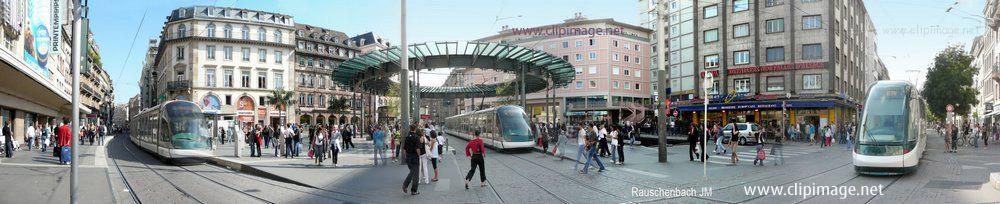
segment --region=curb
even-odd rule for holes
[[[232,160],[223,158],[215,157],[209,157],[207,161],[212,164],[218,166],[230,169],[239,172],[261,177],[281,182],[289,183],[309,188],[318,189],[317,187],[297,181],[271,173],[261,170],[250,165],[243,164]]]

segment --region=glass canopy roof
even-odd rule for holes
[[[429,42],[420,44],[413,44],[408,47],[410,70],[418,70],[438,68],[477,68],[494,70],[510,73],[518,73],[523,70],[526,89],[527,93],[539,91],[549,87],[559,87],[567,85],[575,79],[574,67],[568,62],[559,57],[541,51],[504,43],[480,42]],[[333,72],[333,79],[335,83],[351,87],[358,85],[364,91],[371,93],[386,93],[390,83],[396,83],[389,80],[389,76],[398,73],[401,69],[399,65],[400,53],[399,46],[386,49],[373,51],[356,57],[342,63]],[[418,89],[424,97],[436,98],[460,95],[474,97],[489,97],[496,96],[496,84],[464,87],[422,87]]]

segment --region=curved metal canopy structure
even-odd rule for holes
[[[476,42],[431,42],[420,44],[408,45],[410,70],[419,70],[441,68],[476,68],[496,70],[509,73],[524,73],[517,81],[524,80],[525,93],[540,91],[548,87],[557,87],[566,85],[572,82],[575,77],[574,68],[570,63],[559,57],[541,51],[519,46],[502,43]],[[389,78],[401,70],[399,65],[400,55],[400,47],[393,47],[388,49],[374,51],[353,58],[340,64],[334,71],[332,76],[335,83],[352,87],[359,87],[363,91],[370,93],[383,94],[387,93],[390,85],[397,83]],[[464,87],[421,87],[417,89],[424,98],[467,97],[492,97],[499,96],[496,90],[501,84],[483,84]]]

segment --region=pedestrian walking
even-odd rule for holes
[[[438,166],[437,164],[440,157],[439,147],[437,138],[434,136],[438,134],[436,130],[432,130],[431,135],[426,137],[427,141],[426,149],[428,150],[428,158],[433,171],[433,177],[429,180],[434,182],[438,181]]]
[[[28,151],[29,151],[35,148],[35,142],[36,134],[36,130],[34,125],[29,125],[26,129],[25,134],[27,141],[26,143],[28,147]]]
[[[619,134],[621,134],[620,132],[615,138],[616,143],[615,141],[614,143],[617,151],[618,156],[617,157],[617,164],[619,165],[623,165],[625,157],[623,148],[625,143],[624,144],[624,140],[625,136]],[[619,127],[615,127],[615,131],[618,132]]]
[[[470,168],[465,178],[465,188],[469,190],[469,184],[471,180],[474,175],[477,168],[479,169],[480,179],[480,187],[485,187],[487,179],[486,179],[484,162],[485,148],[484,144],[481,138],[481,134],[479,130],[474,131],[474,138],[467,143],[465,149],[465,153],[467,157],[471,157]]]
[[[373,134],[373,146],[374,151],[373,156],[374,165],[378,165],[381,159],[383,166],[386,160],[385,155],[385,133],[382,127],[377,126],[372,134]]]
[[[610,126],[609,141],[609,149],[612,163],[617,164],[617,160],[618,160],[617,156],[619,132],[615,126]]]
[[[603,125],[601,125],[597,136],[598,138],[599,146],[598,152],[601,157],[607,157],[608,155],[608,146],[607,135],[608,133],[606,127]]]
[[[739,157],[737,156],[738,148],[738,142],[740,135],[740,133],[735,126],[737,125],[735,124],[734,123],[734,127],[731,131],[730,146],[731,144],[731,165],[737,165],[739,161]]]
[[[950,136],[951,152],[954,153],[958,153],[957,146],[958,135],[959,133],[958,127],[957,127],[953,124],[951,124],[950,127]]]
[[[554,160],[563,160],[563,153],[560,149],[562,141],[561,142],[560,137],[564,137],[563,134],[570,131],[564,131],[565,127],[561,124],[557,125],[552,123],[549,128],[552,129],[551,133],[552,137],[550,137],[551,142],[550,142],[553,146],[551,154],[554,156]]]
[[[550,137],[548,129],[546,124],[542,123],[540,123],[535,125],[537,130],[539,134],[539,141],[543,149],[543,156],[545,156],[548,154],[544,154],[544,152],[548,152],[549,144],[549,137]]]
[[[41,137],[39,138],[41,150],[41,152],[46,152],[48,148],[50,143],[50,139],[52,136],[52,129],[48,123],[43,123],[43,125],[40,130],[41,130]]]
[[[14,144],[13,133],[11,127],[12,121],[8,119],[0,131],[1,134],[2,132],[2,137],[4,138],[3,149],[5,157],[9,158],[13,158],[13,151],[14,147],[13,142]]]
[[[574,170],[578,170],[578,166],[584,162],[586,162],[581,160],[580,160],[582,155],[583,157],[586,153],[585,148],[587,144],[586,138],[588,134],[588,129],[591,129],[582,124],[578,124],[579,129],[577,132],[578,149],[577,153],[576,160],[577,161],[574,166]],[[586,159],[588,158],[583,158]]]
[[[606,170],[606,169],[597,152],[598,146],[598,140],[597,131],[594,132],[587,135],[586,143],[588,151],[587,156],[587,160],[582,171],[580,169],[579,173],[583,174],[587,174],[591,163],[593,160],[600,167],[598,172],[602,172]]]
[[[404,194],[408,193],[412,195],[418,195],[419,177],[418,175],[419,171],[418,167],[419,163],[419,155],[425,154],[419,147],[420,145],[419,136],[416,132],[416,125],[411,125],[408,136],[404,140],[402,150],[405,151],[406,159],[405,164],[406,162],[409,172],[403,182],[403,192]],[[468,189],[468,180],[466,178],[466,189]],[[407,187],[411,187],[408,192]],[[478,140],[478,132],[476,135]]]
[[[699,136],[696,134],[698,134],[698,130],[700,126],[695,122],[691,124],[688,133],[687,142],[688,140],[689,148],[689,161],[694,161],[696,156],[700,159],[702,157],[698,156],[697,149],[696,151]]]
[[[354,143],[352,142],[352,138],[354,134],[353,127],[353,125],[345,125],[344,127],[340,129],[341,131],[343,146],[345,150],[350,149],[355,147]]]
[[[313,154],[315,158],[315,164],[318,166],[322,166],[323,161],[324,161],[327,137],[325,131],[319,131],[319,133],[314,136],[312,144],[314,146],[313,149],[314,150]],[[319,128],[322,130],[322,127]]]
[[[758,164],[761,166],[765,165],[764,164],[765,156],[763,137],[761,133],[756,133],[758,134],[754,135],[756,143],[755,145],[756,147],[756,155],[757,155],[754,160],[754,164],[756,167]]]
[[[332,129],[332,132],[330,137],[333,141],[330,142],[330,159],[334,168],[338,166],[338,157],[340,152],[344,150],[341,144],[343,143],[343,135],[339,127],[335,125]]]
[[[426,153],[420,156],[420,171],[421,175],[420,180],[425,184],[430,184],[429,170],[428,165],[429,167],[430,153]],[[427,148],[430,144],[428,137],[431,133],[419,132],[420,144],[419,148],[423,148],[424,152],[428,152],[429,148]],[[429,128],[426,129],[429,130]]]
[[[716,124],[714,129],[716,130],[716,138],[715,142],[716,146],[714,151],[716,155],[725,154],[728,152],[723,143],[726,138],[724,136],[723,132],[718,128],[719,124]]]

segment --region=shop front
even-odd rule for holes
[[[787,118],[789,124],[796,124],[803,127],[807,124],[812,124],[819,127],[831,124],[837,124],[838,118],[849,117],[849,113],[855,113],[851,106],[834,101],[754,101],[750,102],[716,103],[708,105],[708,118],[709,122],[721,122],[723,125],[734,122],[751,122],[759,124],[779,124],[782,119]],[[703,117],[705,107],[701,105],[678,106],[675,110],[679,111],[688,118],[701,122]]]

